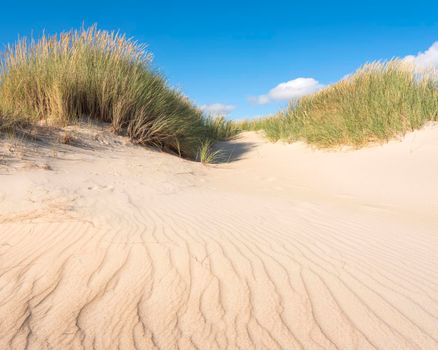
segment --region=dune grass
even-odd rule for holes
[[[232,133],[227,122],[221,119],[206,118],[184,95],[168,86],[164,78],[150,67],[151,57],[145,46],[114,32],[100,31],[96,27],[92,28],[66,32],[59,35],[49,36],[43,35],[38,41],[23,39],[10,46],[3,52],[0,63],[0,122],[3,127],[13,127],[19,123],[41,123],[65,125],[83,116],[101,121],[110,123],[115,132],[126,134],[136,143],[155,146],[194,159],[205,141],[212,142],[219,138],[228,138]]]
[[[220,149],[216,149],[214,148],[214,144],[211,140],[207,140],[203,142],[199,148],[198,153],[196,159],[202,163],[205,164],[215,163],[219,161],[222,155],[222,151]]]
[[[274,142],[280,139],[279,138],[281,127],[281,118],[280,113],[277,115],[257,118],[239,121],[236,121],[234,127],[240,131],[264,131],[265,135],[269,140]]]
[[[205,125],[208,131],[208,135],[209,139],[218,140],[227,140],[232,138],[236,136],[240,132],[240,128],[236,124],[236,123],[230,120],[226,120],[223,116],[209,116],[205,118]]]
[[[0,57],[0,129],[13,129],[31,123],[66,125],[84,117],[110,123],[115,132],[128,135],[134,143],[150,145],[193,159],[209,159],[214,141],[231,138],[242,130],[263,130],[270,140],[303,141],[323,147],[342,145],[362,146],[370,142],[383,141],[421,127],[427,122],[438,120],[438,89],[436,75],[430,74],[416,75],[414,68],[399,60],[365,65],[350,77],[290,104],[288,108],[273,116],[240,122],[231,122],[222,117],[207,117],[181,93],[169,87],[164,78],[151,68],[151,56],[145,46],[114,32],[105,32],[93,27],[52,36],[43,35],[39,40],[20,40],[15,44],[7,47]]]
[[[350,145],[358,147],[374,142],[386,141],[396,136],[422,127],[427,121],[438,121],[438,88],[436,76],[433,72],[420,75],[416,73],[414,67],[399,60],[393,60],[385,63],[379,62],[365,65],[351,76],[318,92],[300,99],[296,104],[292,104],[285,110],[272,117],[253,121],[241,122],[238,126],[244,130],[263,130],[268,138],[274,141],[281,139],[290,142],[298,140],[302,140],[320,147],[330,147],[340,145]]]

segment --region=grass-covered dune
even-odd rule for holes
[[[53,36],[43,36],[38,40],[29,40],[23,39],[8,47],[2,54],[0,64],[0,128],[14,128],[18,125],[46,122],[46,124],[68,124],[84,116],[111,124],[115,132],[127,134],[135,143],[156,146],[190,158],[199,157],[199,150],[219,138],[228,138],[232,132],[231,123],[224,120],[208,118],[181,93],[169,87],[163,77],[150,67],[151,56],[145,46],[116,33],[103,31],[92,28],[68,32]]]
[[[273,141],[280,140],[290,141],[302,140],[321,147],[328,147],[340,145],[351,145],[357,147],[372,142],[381,142],[415,129],[421,128],[426,122],[438,120],[438,80],[433,72],[417,74],[414,67],[399,60],[393,60],[385,63],[374,63],[365,65],[348,78],[325,88],[316,93],[302,98],[296,104],[292,104],[285,110],[273,116],[250,121],[241,122],[239,127],[244,130],[264,130],[268,138]]]

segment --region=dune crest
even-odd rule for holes
[[[438,345],[438,170],[438,126],[432,125],[408,135],[403,140],[355,151],[316,151],[302,144],[269,144],[253,133],[246,133],[236,140],[223,144],[228,162],[208,167],[166,154],[131,145],[122,136],[114,136],[105,130],[78,131],[80,142],[55,148],[48,143],[4,144],[0,186],[0,349],[397,349],[436,349]]]

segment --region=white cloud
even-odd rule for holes
[[[205,113],[209,115],[226,115],[233,111],[236,107],[234,105],[218,103],[213,103],[215,104],[205,104],[200,106],[200,109]]]
[[[417,70],[421,71],[429,69],[438,69],[438,41],[434,42],[430,48],[423,52],[421,52],[416,55],[410,55],[405,57],[404,60],[407,62],[414,64]]]
[[[309,94],[315,92],[323,87],[318,81],[312,78],[303,78],[301,77],[281,83],[276,86],[270,90],[267,94],[254,97],[251,97],[250,100],[258,104],[266,104],[276,100],[289,100],[294,98],[298,98]]]

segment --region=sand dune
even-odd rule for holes
[[[411,349],[438,349],[438,126],[432,126],[408,135],[403,140],[359,150],[315,151],[302,144],[270,144],[254,133],[244,134],[236,140],[222,145],[227,162],[209,167],[132,145],[102,129],[77,130],[76,143],[59,145],[49,138],[38,141],[3,141],[0,182],[0,349]]]

